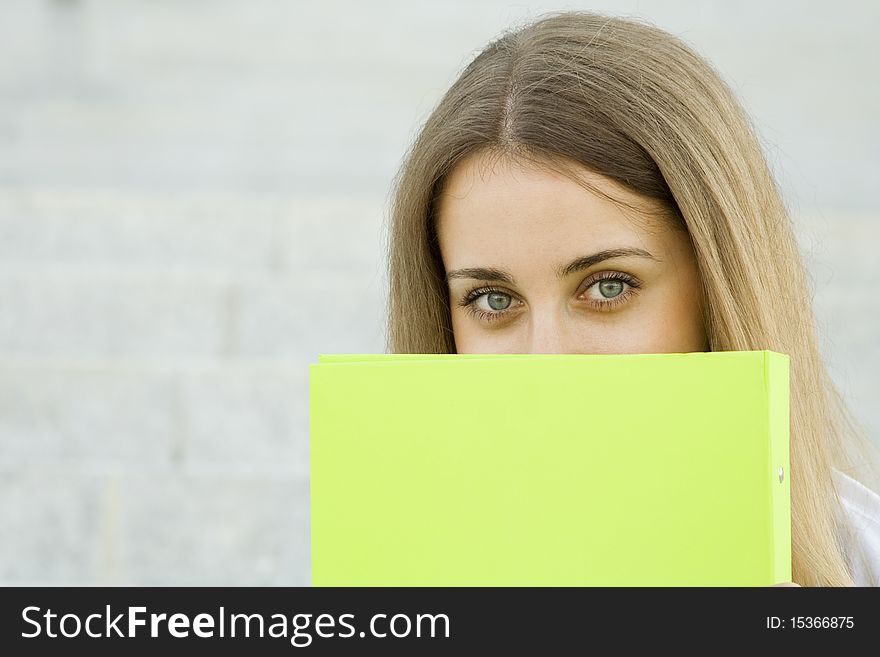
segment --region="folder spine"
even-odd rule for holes
[[[774,583],[778,583],[791,581],[791,552],[790,487],[791,478],[790,467],[790,413],[789,394],[790,388],[789,355],[765,350],[765,382],[767,387],[770,455],[769,472],[771,491],[771,534],[773,550],[772,560],[773,568],[772,578]]]

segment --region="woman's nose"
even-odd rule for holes
[[[607,342],[607,335],[603,335],[598,331],[589,332],[578,328],[576,317],[567,316],[565,310],[555,312],[536,313],[533,317],[525,342],[521,347],[521,353],[546,354],[596,354],[609,353],[611,349]]]
[[[572,345],[568,337],[569,333],[559,317],[546,315],[535,319],[532,323],[529,340],[525,353],[542,354],[553,354],[576,353],[582,349],[584,345]],[[576,347],[575,351],[571,350]]]

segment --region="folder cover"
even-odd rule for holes
[[[789,356],[769,350],[664,354],[323,354],[309,367],[312,586],[766,586],[791,580],[789,441]]]

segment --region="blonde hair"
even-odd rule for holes
[[[788,215],[749,121],[736,99],[712,67],[675,36],[647,24],[585,11],[552,12],[491,42],[469,64],[439,102],[416,137],[394,182],[388,242],[389,307],[386,340],[389,353],[456,353],[444,270],[436,236],[437,202],[448,174],[465,158],[478,153],[524,161],[576,177],[576,165],[606,176],[664,207],[676,225],[688,231],[701,275],[706,333],[711,351],[769,349],[790,355],[792,526],[793,581],[808,586],[852,585],[851,568],[838,524],[841,512],[832,477],[832,466],[852,474],[851,447],[870,459],[871,445],[849,412],[820,358],[807,280]]]

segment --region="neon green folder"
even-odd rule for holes
[[[310,369],[311,551],[313,586],[765,586],[791,580],[788,355],[768,351],[669,354],[609,355],[491,355],[357,354],[323,355]]]

